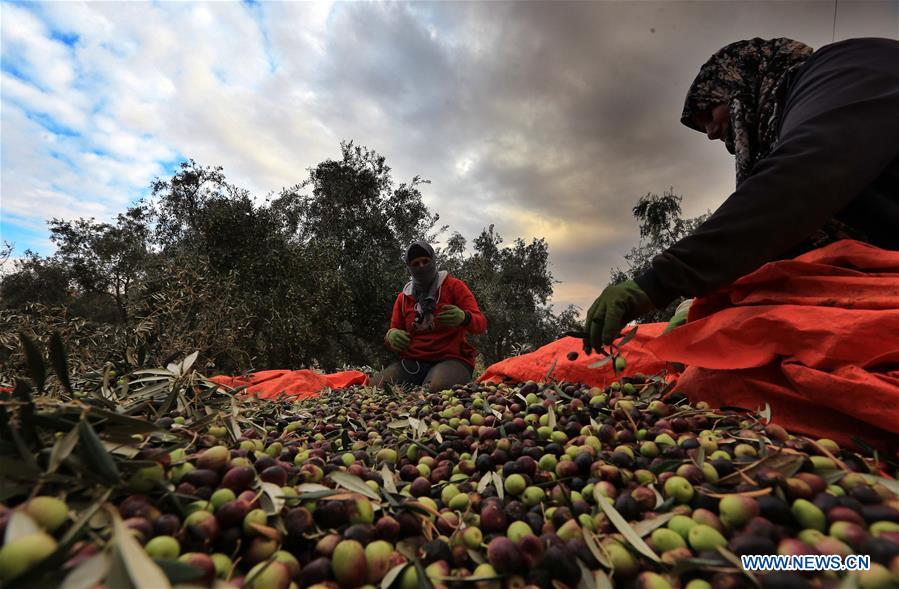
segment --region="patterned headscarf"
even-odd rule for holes
[[[812,53],[812,48],[802,43],[786,38],[767,39],[756,38],[729,44],[717,52],[704,64],[689,90],[680,122],[689,127],[705,133],[694,121],[694,116],[722,103],[730,107],[730,132],[725,141],[729,151],[735,155],[737,184],[742,183],[749,175],[755,163],[769,154],[777,140],[777,122],[779,115],[778,94],[788,74],[803,64]]]

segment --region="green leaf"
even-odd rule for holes
[[[576,560],[581,573],[581,577],[576,589],[601,589],[595,584],[595,580],[589,568],[579,559]]]
[[[589,364],[587,368],[599,368],[604,366],[610,362],[613,361],[614,357],[610,355],[599,361]]]
[[[121,558],[133,586],[137,589],[170,589],[171,585],[165,573],[147,554],[134,537],[124,525],[116,509],[109,508],[108,512],[113,521],[114,531],[114,552]]]
[[[82,529],[86,526],[100,509],[112,493],[112,489],[108,489],[99,497],[86,509],[82,510],[78,518],[72,525],[60,541],[59,547],[60,551],[66,549],[74,543]]]
[[[393,585],[403,572],[407,566],[411,566],[407,563],[402,563],[395,566],[388,571],[383,578],[380,585],[380,589],[389,589]]]
[[[89,414],[93,417],[100,417],[106,419],[108,423],[113,424],[123,429],[128,428],[128,432],[139,433],[148,433],[160,431],[166,431],[155,424],[143,419],[128,416],[96,407],[92,407]]]
[[[478,483],[477,487],[477,491],[479,494],[484,492],[486,489],[493,481],[491,473],[484,473],[481,477]]]
[[[611,568],[611,564],[607,555],[597,542],[593,532],[592,532],[586,528],[582,528],[582,535],[585,543],[588,549],[596,560],[603,566],[607,568]]]
[[[788,478],[796,474],[801,467],[804,459],[803,455],[780,452],[779,453],[771,454],[761,459],[738,471],[721,478],[718,483],[726,485],[730,483],[741,482],[744,480],[741,474],[750,477],[764,467],[773,469],[779,472]]]
[[[733,553],[722,546],[718,546],[716,549],[722,556],[736,568],[741,571],[746,578],[758,589],[761,589],[761,584],[758,580],[755,575],[748,571],[744,570],[740,558]]]
[[[7,523],[4,538],[4,546],[19,538],[26,535],[38,532],[42,529],[25,511],[14,510]]]
[[[671,513],[667,513],[665,514],[661,514],[648,520],[643,520],[634,524],[632,527],[637,534],[641,537],[643,537],[660,527],[666,524],[669,520],[673,518],[675,514]]]
[[[386,463],[382,467],[381,471],[381,475],[384,485],[384,489],[389,492],[395,494],[399,492],[396,486],[394,473],[390,469]]]
[[[504,500],[504,485],[502,475],[498,472],[492,472],[490,474],[492,478],[495,489],[500,500]]]
[[[363,495],[375,501],[380,501],[380,496],[368,486],[359,478],[344,471],[334,471],[328,475],[335,483],[344,488]]]
[[[35,468],[33,464],[28,463],[12,458],[6,458],[0,458],[0,472],[5,477],[17,478],[20,479],[26,477],[39,477],[41,473],[40,469]]]
[[[112,563],[108,554],[104,551],[96,554],[80,564],[68,574],[59,589],[91,589],[101,583],[107,576]]]
[[[655,464],[650,466],[649,470],[657,475],[663,473],[661,472],[673,471],[683,463],[683,461],[678,459],[667,459],[659,462]]]
[[[323,485],[315,483],[303,483],[296,486],[296,490],[298,494],[303,494],[316,492],[327,491],[333,492],[333,489]]]
[[[20,331],[19,336],[25,355],[27,364],[35,386],[40,391],[42,391],[45,383],[46,375],[46,367],[42,355],[33,340]]]
[[[49,353],[50,355],[50,360],[60,382],[67,393],[72,394],[72,389],[69,374],[65,351],[61,338],[58,332],[54,331],[51,336]]]
[[[416,557],[414,560],[414,564],[417,574],[417,578],[419,589],[435,589],[431,579],[428,577],[424,567],[420,559]]]
[[[260,502],[263,509],[267,515],[276,515],[280,513],[286,502],[283,492],[279,486],[269,482],[262,482],[261,486],[262,494],[260,498]]]
[[[817,472],[825,481],[828,485],[835,484],[839,481],[846,476],[847,472],[840,469],[831,469],[822,469]]]
[[[177,560],[167,559],[153,559],[153,561],[163,572],[172,584],[188,583],[202,578],[206,573],[200,568]]]
[[[74,451],[79,439],[79,430],[74,427],[63,436],[56,440],[52,449],[48,463],[47,474],[55,472],[64,460]]]
[[[862,474],[863,478],[870,484],[881,484],[888,488],[892,492],[897,495],[899,495],[899,481],[878,476],[866,474]]]
[[[553,361],[546,374],[544,378],[544,381],[548,381],[550,378],[556,367],[558,360],[557,358],[553,360]]]
[[[598,487],[594,491],[594,498],[597,504],[609,518],[611,522],[632,546],[639,552],[651,560],[658,563],[661,562],[659,558],[642,539],[633,528],[620,514],[606,498],[600,493]]]
[[[95,431],[86,418],[79,421],[78,430],[85,461],[93,473],[103,480],[108,484],[121,484],[121,477],[115,462],[110,455]]]
[[[39,468],[36,461],[34,452],[30,451],[28,447],[20,434],[18,429],[14,427],[11,427],[9,432],[14,444],[20,455],[23,461],[27,466],[29,470],[33,471],[40,472]]]
[[[5,481],[0,487],[0,502],[4,502],[15,497],[24,497],[29,495],[34,486],[33,484],[14,484]]]
[[[617,347],[620,348],[622,347],[637,335],[638,326],[635,326],[634,328],[623,336],[621,340],[617,343]]]

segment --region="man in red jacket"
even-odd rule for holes
[[[400,360],[392,363],[374,377],[372,383],[376,386],[390,383],[420,385],[434,393],[471,380],[475,362],[476,350],[465,338],[468,333],[479,334],[486,331],[487,323],[467,285],[447,272],[437,270],[433,248],[425,241],[416,241],[407,248],[406,260],[412,279],[398,295],[393,310],[390,329],[385,336],[385,344],[400,355]]]

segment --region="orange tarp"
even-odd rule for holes
[[[790,430],[849,444],[854,436],[877,448],[899,444],[899,252],[884,250],[846,239],[790,260],[770,263],[725,288],[693,303],[687,324],[647,344],[648,349],[660,357],[687,365],[675,389],[695,400],[704,399],[715,406],[732,405],[755,408],[770,404],[774,421]]]
[[[591,369],[591,365],[603,360],[602,356],[596,353],[586,356],[582,351],[583,341],[577,338],[566,337],[541,347],[533,352],[500,361],[487,368],[480,378],[480,382],[521,382],[531,380],[543,382],[552,366],[550,378],[556,380],[583,383],[595,386],[604,386],[616,379],[611,362]],[[659,373],[665,369],[666,363],[646,348],[646,344],[660,334],[665,327],[666,323],[640,324],[635,336],[622,349],[627,363],[622,375],[627,376],[639,373],[646,374]],[[571,362],[566,356],[571,352],[577,353],[577,358]]]
[[[305,369],[303,370],[272,370],[256,372],[244,377],[217,376],[210,379],[214,382],[233,388],[244,386],[247,393],[266,399],[274,398],[282,394],[298,400],[317,396],[321,391],[329,388],[334,389],[367,384],[368,378],[364,373],[357,371],[346,371],[329,374],[324,374]]]

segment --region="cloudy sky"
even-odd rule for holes
[[[701,64],[722,45],[743,38],[788,36],[819,47],[832,41],[861,36],[899,37],[899,0],[873,2],[844,0],[833,1],[806,2],[534,2],[286,3],[93,2],[2,3],[2,31],[0,233],[17,248],[52,253],[45,222],[49,217],[107,219],[145,193],[151,178],[168,174],[184,157],[223,167],[229,179],[261,196],[302,180],[308,167],[339,154],[339,141],[352,140],[383,153],[399,182],[418,174],[432,182],[424,187],[425,200],[450,226],[470,239],[491,222],[506,239],[546,237],[550,245],[552,269],[558,281],[554,303],[588,305],[637,238],[630,209],[639,196],[671,187],[685,196],[685,211],[692,216],[717,207],[734,187],[733,162],[721,144],[678,125],[684,94]]]

